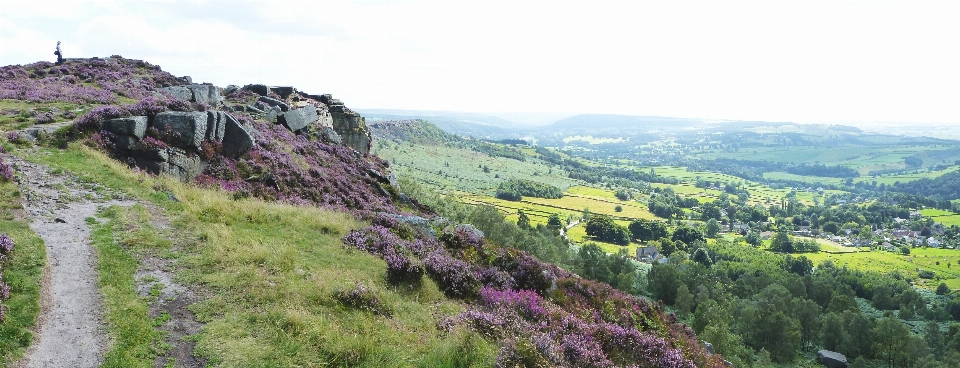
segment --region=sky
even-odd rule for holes
[[[355,109],[404,109],[499,113],[595,113],[699,118],[706,120],[747,120],[864,125],[875,124],[917,125],[960,124],[960,21],[960,2],[882,1],[254,1],[20,1],[0,0],[0,66],[53,60],[56,41],[61,41],[65,57],[120,56],[148,61],[177,76],[190,75],[194,81],[220,85],[257,83],[294,86],[309,93],[330,93]]]

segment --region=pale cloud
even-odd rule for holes
[[[960,114],[953,106],[960,95],[960,55],[953,46],[960,33],[960,24],[952,19],[960,8],[949,2],[866,1],[844,2],[779,1],[323,1],[0,1],[0,65],[51,60],[55,40],[62,40],[67,58],[118,55],[156,63],[172,73],[220,85],[254,83],[293,85],[313,93],[332,93],[354,107],[476,111],[537,111],[633,114],[723,119],[842,123],[898,122],[909,123],[956,123]]]

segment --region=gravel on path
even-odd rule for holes
[[[42,289],[41,311],[34,343],[15,367],[96,367],[101,363],[108,344],[105,326],[102,321],[102,297],[97,286],[96,252],[90,243],[90,228],[85,219],[96,216],[98,209],[114,205],[129,206],[136,203],[95,184],[83,184],[77,178],[62,174],[55,174],[44,166],[27,162],[9,155],[8,160],[13,163],[24,200],[24,207],[32,222],[30,226],[45,242],[47,261]]]

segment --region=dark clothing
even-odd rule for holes
[[[56,51],[53,53],[58,56],[57,57],[56,65],[61,65],[63,62],[62,54],[61,54],[59,45],[58,43]]]

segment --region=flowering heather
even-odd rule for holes
[[[465,299],[471,306],[458,316],[441,320],[437,326],[448,331],[458,325],[467,327],[490,339],[502,341],[498,366],[532,365],[537,366],[619,367],[722,367],[722,357],[708,355],[689,328],[679,324],[659,307],[648,302],[625,294],[605,284],[585,280],[514,249],[497,248],[480,238],[467,236],[467,232],[447,231],[441,236],[439,243],[424,232],[415,233],[418,239],[412,241],[399,237],[397,233],[410,234],[403,223],[391,219],[377,218],[369,228],[353,232],[344,239],[346,244],[382,256],[392,251],[426,246],[430,249],[422,259],[426,272],[448,296]]]
[[[11,254],[15,245],[13,240],[5,233],[0,235],[0,261],[7,257]]]
[[[10,165],[4,162],[3,158],[0,156],[0,182],[5,182],[12,181],[14,178],[13,171]]]
[[[428,274],[438,285],[441,290],[448,296],[458,298],[467,298],[475,296],[481,287],[480,275],[475,270],[475,266],[461,260],[452,257],[447,253],[436,252],[427,256],[424,260],[424,265]]]
[[[199,181],[206,184],[211,184],[225,188],[240,188],[239,191],[268,200],[277,200],[297,204],[311,204],[333,209],[361,211],[397,212],[392,198],[381,192],[379,181],[368,175],[367,168],[385,172],[386,163],[378,158],[358,155],[348,147],[309,140],[307,137],[295,135],[284,127],[265,122],[253,121],[241,113],[234,113],[235,117],[257,130],[257,145],[237,161],[227,158],[211,161]]]

